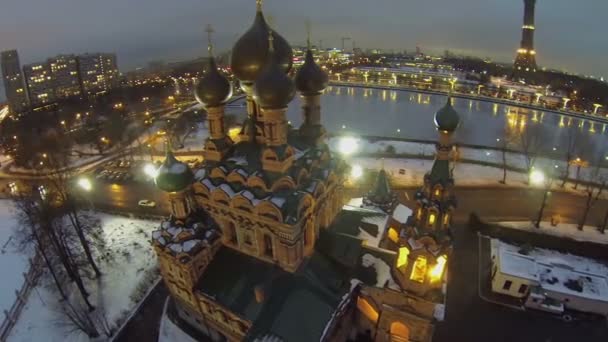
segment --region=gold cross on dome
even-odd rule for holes
[[[206,34],[207,32],[208,44],[208,51],[210,56],[212,55],[213,51],[212,38],[212,34],[215,32],[210,24],[208,24],[205,30]]]
[[[257,11],[261,11],[262,9],[263,0],[256,0],[256,7]]]
[[[274,51],[274,39],[272,30],[270,30],[268,31],[269,35],[268,37],[269,47],[269,51]]]

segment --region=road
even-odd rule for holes
[[[483,219],[490,221],[526,220],[535,219],[541,204],[543,191],[539,189],[513,188],[498,187],[494,188],[464,187],[457,187],[456,192],[458,207],[453,218],[455,223],[466,223],[471,212],[475,212]],[[96,181],[93,192],[88,196],[92,203],[101,209],[111,209],[121,211],[133,211],[140,199],[150,199],[157,203],[157,208],[138,208],[138,212],[159,215],[169,215],[169,209],[167,195],[154,187],[153,183],[112,184]],[[564,222],[577,222],[585,206],[585,197],[567,192],[551,192],[544,215],[545,221],[553,215],[559,215]],[[592,225],[599,224],[608,208],[608,200],[599,200],[590,213],[587,224]],[[413,208],[415,206],[414,195],[416,189],[412,188],[405,189],[395,189],[401,201]],[[348,189],[347,194],[348,198],[362,195],[364,191],[357,189]]]

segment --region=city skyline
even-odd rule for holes
[[[219,33],[216,38],[218,50],[226,50],[233,44],[238,33],[250,26],[250,16],[255,6],[253,0],[236,0],[229,3],[215,3],[208,1],[184,0],[172,5],[158,0],[148,1],[144,7],[112,0],[101,3],[83,3],[72,0],[59,0],[49,4],[40,0],[15,1],[9,0],[4,4],[0,19],[0,50],[18,49],[25,65],[59,53],[80,53],[100,50],[117,52],[121,70],[133,69],[153,60],[177,60],[195,57],[204,53],[204,24],[213,24]],[[264,3],[265,11],[277,27],[292,44],[304,43],[305,39],[305,19],[310,18],[313,29],[313,41],[324,40],[326,46],[340,46],[340,36],[351,36],[360,47],[402,50],[413,50],[418,43],[424,51],[439,53],[446,49],[459,53],[493,58],[507,63],[512,61],[519,42],[523,4],[521,0],[505,2],[487,2],[476,0],[464,0],[455,4],[445,1],[398,3],[388,0],[382,0],[380,4],[358,0],[325,3],[318,0],[303,2],[282,2],[269,0]],[[551,1],[539,1],[537,5],[537,45],[539,65],[598,76],[607,74],[607,66],[602,56],[608,52],[607,44],[602,44],[601,13],[608,11],[608,4],[599,1],[576,4],[563,0]],[[459,11],[469,12],[471,20],[464,22],[461,18],[467,15],[453,15]],[[38,9],[34,13],[28,10],[34,7]]]

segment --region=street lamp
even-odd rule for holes
[[[554,178],[550,174],[547,180],[545,175],[542,171],[538,170],[533,170],[530,175],[530,180],[532,184],[540,185],[544,186],[543,196],[541,206],[539,210],[537,218],[534,224],[535,228],[540,228],[540,223],[542,219],[545,208],[547,204],[548,196],[550,195],[550,191],[552,184]]]
[[[339,139],[338,144],[338,151],[344,155],[348,155],[352,154],[358,150],[359,148],[359,144],[357,139],[353,137],[343,137]]]
[[[158,176],[158,171],[153,164],[148,163],[148,164],[145,165],[143,169],[144,173],[151,178],[156,178],[157,174]]]
[[[80,188],[88,192],[92,190],[92,185],[91,181],[87,178],[82,177],[84,178],[78,178],[77,184]]]
[[[566,110],[567,108],[567,104],[572,100],[569,98],[564,97],[564,98],[561,99],[564,101],[563,109]]]
[[[363,174],[363,170],[361,166],[356,164],[357,165],[353,165],[351,169],[351,173],[350,175],[352,180],[355,180],[360,178]]]
[[[575,190],[576,188],[577,190],[580,173],[581,168],[585,168],[589,166],[589,162],[583,160],[579,157],[578,157],[568,162],[571,166],[576,166],[576,179],[574,187]],[[566,177],[568,176],[567,174]]]
[[[595,103],[594,105],[593,103],[594,109],[594,110],[593,114],[596,115],[598,114],[599,109],[603,107],[603,106],[604,105],[600,104]]]

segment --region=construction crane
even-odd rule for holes
[[[342,52],[346,51],[345,50],[345,41],[351,40],[351,38],[349,37],[343,37],[341,38],[342,44]]]

